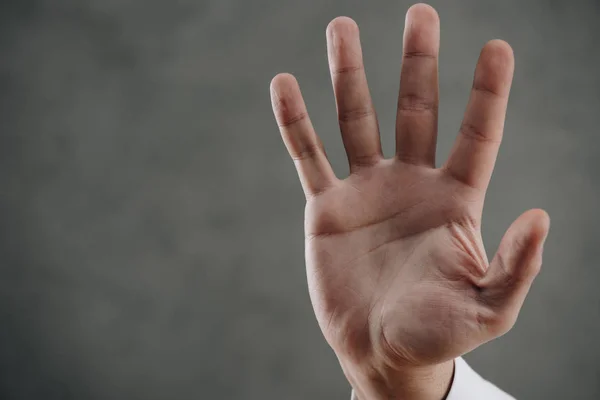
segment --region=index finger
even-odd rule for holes
[[[494,40],[487,43],[482,50],[476,68],[472,91],[459,134],[448,160],[442,168],[448,171],[454,178],[463,183],[479,189],[485,190],[490,180],[503,134],[504,124],[510,89],[514,68],[514,56],[511,48],[506,42],[499,40]]]

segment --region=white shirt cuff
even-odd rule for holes
[[[445,400],[516,400],[515,398],[499,389],[499,388],[484,379],[469,366],[463,358],[460,357],[455,359],[455,363],[454,376],[450,391]],[[351,400],[358,400],[353,390]]]
[[[504,392],[491,383],[485,380],[470,367],[463,358],[460,357],[455,359],[455,366],[454,377],[451,388],[446,400],[515,400],[515,398]]]

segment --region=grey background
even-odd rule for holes
[[[0,399],[346,399],[350,390],[313,317],[306,287],[303,259],[303,195],[271,114],[268,86],[276,72],[291,72],[298,76],[313,120],[340,176],[347,170],[338,133],[325,53],[325,25],[337,15],[352,16],[361,28],[368,75],[381,122],[386,154],[391,153],[404,17],[410,2],[391,0],[278,0],[3,0],[0,9]],[[600,308],[599,227],[598,130],[600,103],[598,1],[436,1],[432,2],[442,16],[440,161],[447,155],[461,119],[479,49],[487,40],[500,37],[514,45],[516,72],[504,142],[489,192],[484,218],[485,245],[492,255],[505,229],[524,209],[544,207],[553,218],[544,267],[512,332],[466,356],[482,375],[522,399],[600,399]]]

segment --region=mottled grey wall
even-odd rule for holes
[[[294,72],[300,81],[313,120],[340,176],[346,173],[326,61],[324,27],[334,16],[349,15],[361,26],[367,70],[382,126],[387,155],[391,151],[404,17],[410,2],[395,0],[1,0],[0,13],[0,399],[346,399],[350,389],[314,321],[305,282],[302,227],[303,195],[271,114],[268,87],[271,77],[282,71]],[[492,253],[506,228],[523,210],[545,207],[553,218],[544,266],[513,332],[466,357],[480,373],[521,399],[600,399],[600,258],[598,205],[600,186],[600,102],[598,0],[434,1],[442,20],[440,159],[447,155],[462,116],[478,51],[488,39],[499,37],[512,43],[516,56],[516,74],[503,147],[489,192],[483,227],[487,248]]]

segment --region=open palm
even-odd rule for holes
[[[340,17],[331,22],[327,30],[329,60],[343,141],[350,163],[350,176],[342,181],[336,178],[310,122],[296,80],[289,74],[279,74],[271,84],[274,111],[285,143],[295,163],[307,198],[306,215],[306,257],[309,288],[316,315],[324,335],[340,359],[367,365],[374,370],[438,364],[463,354],[509,330],[513,325],[530,286],[541,265],[542,246],[549,228],[549,218],[543,210],[532,210],[519,217],[508,230],[494,258],[489,262],[481,239],[480,226],[485,192],[490,179],[501,139],[514,62],[511,47],[500,40],[491,41],[483,48],[476,68],[472,92],[456,143],[447,162],[439,168],[434,165],[437,130],[439,18],[429,5],[412,6],[407,15],[396,129],[397,154],[391,160],[382,157],[377,119],[372,104],[363,66],[358,28],[351,19]]]

